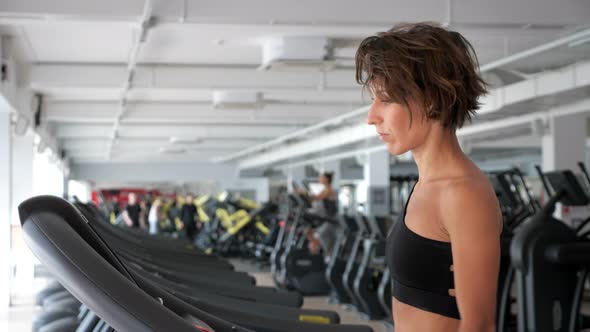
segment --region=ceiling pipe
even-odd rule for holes
[[[153,0],[146,0],[142,14],[138,24],[139,29],[133,42],[130,53],[127,66],[127,77],[122,89],[121,95],[120,108],[114,123],[110,142],[108,146],[106,159],[111,160],[113,152],[113,147],[117,138],[121,120],[126,111],[128,94],[132,86],[139,53],[141,48],[141,45],[146,42],[149,29],[153,27],[155,23],[155,17],[152,16],[153,8]]]

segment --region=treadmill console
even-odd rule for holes
[[[589,204],[590,202],[587,194],[578,180],[574,173],[569,170],[565,170],[561,171],[553,171],[545,173],[545,176],[553,189],[555,193],[564,192],[565,194],[560,201],[563,204],[567,206],[584,206]]]

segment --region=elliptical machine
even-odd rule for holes
[[[359,267],[353,283],[353,290],[360,304],[359,310],[365,318],[373,320],[384,318],[389,311],[385,311],[380,303],[378,291],[382,276],[386,268],[385,257],[385,249],[386,245],[385,236],[391,222],[389,218],[372,216],[366,219],[370,237],[363,240],[362,247],[362,254]]]
[[[304,211],[306,206],[305,201],[301,196],[296,194],[291,196],[296,206],[296,212],[290,225],[283,251],[279,259],[279,272],[278,281],[288,289],[296,289],[304,295],[328,295],[330,291],[330,287],[325,276],[326,266],[322,255],[312,255],[307,248],[307,241],[304,232],[304,226],[315,226],[319,222],[325,222],[336,223],[336,221],[331,219],[318,216]]]
[[[356,223],[358,231],[357,231],[345,269],[342,279],[343,288],[351,299],[350,308],[359,311],[362,305],[354,291],[354,283],[361,261],[362,244],[364,239],[369,236],[369,228],[366,223],[365,216],[357,214],[354,219]]]
[[[338,220],[340,224],[340,230],[334,245],[331,258],[326,269],[326,278],[332,289],[330,301],[346,305],[350,305],[352,300],[344,285],[342,277],[346,270],[347,264],[347,256],[349,258],[354,244],[356,232],[359,230],[355,220],[352,216],[345,214],[339,216]]]
[[[283,220],[279,222],[279,231],[275,245],[270,257],[271,271],[271,275],[276,286],[280,288],[289,288],[286,283],[284,271],[281,265],[281,260],[287,248],[287,244],[291,242],[294,235],[290,232],[291,228],[300,217],[304,210],[305,206],[300,204],[301,202],[296,198],[294,194],[287,194],[287,207]]]
[[[510,255],[516,272],[518,313],[517,324],[519,332],[532,331],[577,331],[588,326],[588,322],[579,312],[584,290],[584,284],[587,278],[590,265],[590,242],[578,235],[576,231],[554,217],[553,213],[558,202],[568,206],[581,206],[588,205],[590,201],[586,193],[571,170],[550,172],[543,175],[554,191],[550,199],[540,212],[538,213],[515,234],[510,249]]]
[[[500,259],[500,268],[498,281],[497,300],[497,316],[496,323],[498,332],[516,331],[517,317],[511,310],[513,301],[512,291],[514,283],[515,268],[510,261],[510,245],[515,232],[519,231],[519,227],[527,221],[541,209],[539,202],[534,198],[528,187],[523,174],[518,168],[514,168],[497,172],[492,172],[488,174],[490,181],[492,184],[501,208],[503,220],[503,229],[501,234],[500,243],[501,254]]]

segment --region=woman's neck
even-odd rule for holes
[[[464,162],[467,158],[461,149],[459,142],[454,131],[446,129],[439,125],[435,125],[432,129],[424,143],[412,150],[412,154],[417,164],[420,181],[424,182],[463,175],[464,173],[457,165]]]

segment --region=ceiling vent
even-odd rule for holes
[[[170,144],[186,145],[199,144],[203,142],[203,139],[199,137],[185,137],[171,136],[169,140]]]
[[[331,48],[328,38],[308,37],[284,37],[286,38],[273,39],[267,40],[263,45],[263,54],[262,65],[258,68],[261,70],[286,71],[327,71],[333,69],[336,63],[331,57]]]
[[[264,103],[263,94],[259,92],[230,91],[229,91],[213,91],[213,105],[215,109],[259,109],[263,107]]]
[[[184,148],[180,147],[161,147],[160,149],[160,153],[162,154],[173,155],[184,154],[188,151]]]

